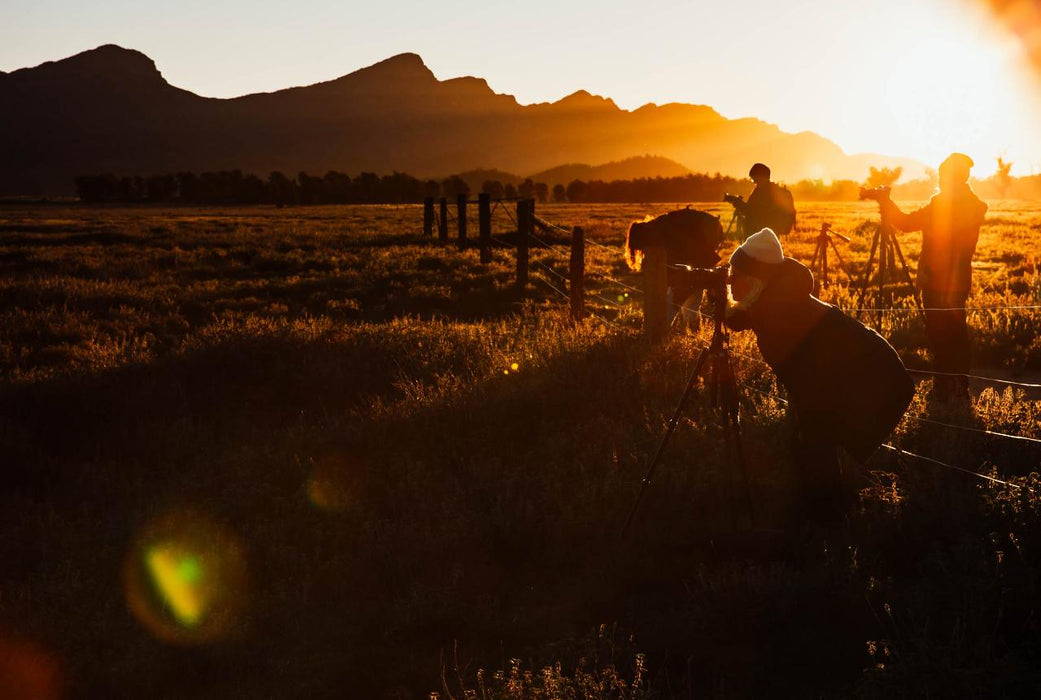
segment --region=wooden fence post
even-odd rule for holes
[[[644,276],[644,328],[645,334],[651,341],[659,341],[665,338],[668,327],[666,254],[664,247],[647,247],[642,265]]]
[[[582,227],[574,227],[572,234],[570,264],[570,299],[572,320],[578,322],[584,318],[584,233]]]
[[[529,237],[533,223],[531,218],[532,210],[527,200],[521,198],[517,203],[517,223],[518,227],[517,244],[517,261],[516,284],[522,289],[526,286],[528,279],[528,265]]]
[[[458,246],[460,250],[465,248],[467,236],[467,194],[457,194],[457,213],[458,235]]]
[[[491,211],[490,194],[486,193],[481,193],[478,198],[479,228],[480,262],[484,264],[490,263],[492,259],[491,250]]]
[[[424,197],[424,208],[423,231],[425,237],[432,237],[434,218],[434,197]]]
[[[439,217],[439,241],[442,243],[447,243],[448,239],[447,218],[448,207],[447,206],[447,200],[445,197],[441,197],[439,202],[440,206]]]

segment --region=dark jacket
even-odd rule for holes
[[[745,204],[739,208],[744,217],[744,228],[749,234],[757,232],[763,228],[771,228],[777,236],[785,236],[795,225],[796,213],[792,196],[790,191],[773,182],[768,182],[756,186]]]
[[[988,207],[975,194],[968,185],[964,184],[935,195],[926,206],[908,214],[903,213],[889,200],[882,200],[883,213],[892,224],[902,231],[923,231],[923,236],[917,276],[917,286],[933,298],[947,299],[950,306],[962,306],[967,298],[971,287],[971,263],[979,237],[979,231]]]
[[[914,394],[914,384],[894,349],[878,334],[834,307],[811,296],[813,281],[810,271],[794,259],[785,258],[757,301],[748,310],[736,312],[726,323],[736,330],[750,329],[755,332],[760,351],[786,389],[790,400],[797,412],[828,412],[835,414],[837,426],[836,442],[858,460],[866,460],[888,436],[902,418]]]

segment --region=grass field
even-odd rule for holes
[[[1036,474],[1041,444],[983,433],[1041,437],[1041,394],[1036,390],[973,381],[974,415],[954,414],[927,401],[928,378],[892,444],[950,465],[1012,480],[998,485],[925,461],[880,452],[861,476],[861,501],[838,532],[806,531],[773,544],[732,537],[735,507],[719,424],[701,399],[690,405],[628,539],[617,533],[706,333],[677,335],[658,347],[640,334],[640,277],[627,271],[620,251],[627,223],[667,206],[545,205],[539,215],[587,231],[587,321],[572,326],[558,291],[567,268],[564,250],[535,248],[529,288],[515,290],[509,247],[481,266],[476,253],[422,239],[420,206],[211,209],[0,208],[0,439],[4,484],[0,492],[0,654],[0,696],[6,671],[63,687],[72,697],[478,697],[1028,697],[1041,687],[1041,485]],[[980,236],[970,320],[978,375],[1031,383],[1041,379],[1040,310],[1011,307],[1039,305],[1041,206],[995,202]],[[778,528],[794,489],[784,407],[750,336],[732,336],[743,394],[744,438],[758,525]],[[799,229],[785,243],[789,254],[808,262],[822,220],[854,239],[838,245],[857,270],[866,261],[874,204],[801,204]],[[922,322],[906,300],[879,325],[911,368],[929,369]],[[857,302],[841,283],[822,294],[847,309]],[[914,268],[921,237],[909,233],[900,238]],[[504,237],[512,223],[500,210],[495,233]]]

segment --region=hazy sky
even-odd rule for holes
[[[515,95],[521,103],[552,101],[581,88],[612,98],[623,108],[676,101],[710,105],[728,117],[756,116],[792,131],[813,130],[832,139],[850,153],[869,151],[916,157],[933,166],[952,150],[964,150],[976,159],[980,176],[991,173],[998,154],[1015,161],[1015,174],[1041,173],[1041,78],[1028,70],[1021,43],[995,25],[973,0],[734,0],[718,4],[669,0],[567,0],[500,3],[448,0],[420,3],[389,0],[371,3],[318,0],[184,1],[158,4],[139,0],[38,0],[6,3],[0,11],[0,70],[8,71],[71,55],[110,42],[148,54],[170,83],[205,96],[227,97],[332,79],[401,52],[418,52],[439,79],[471,74],[485,78],[494,90]]]

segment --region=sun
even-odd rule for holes
[[[994,158],[1007,148],[1008,125],[1023,109],[1020,85],[1007,48],[980,36],[957,36],[928,36],[901,55],[898,70],[888,78],[884,91],[886,107],[895,115],[899,115],[900,142],[916,144],[918,152],[930,158],[932,167],[952,151],[970,152],[979,162]]]

